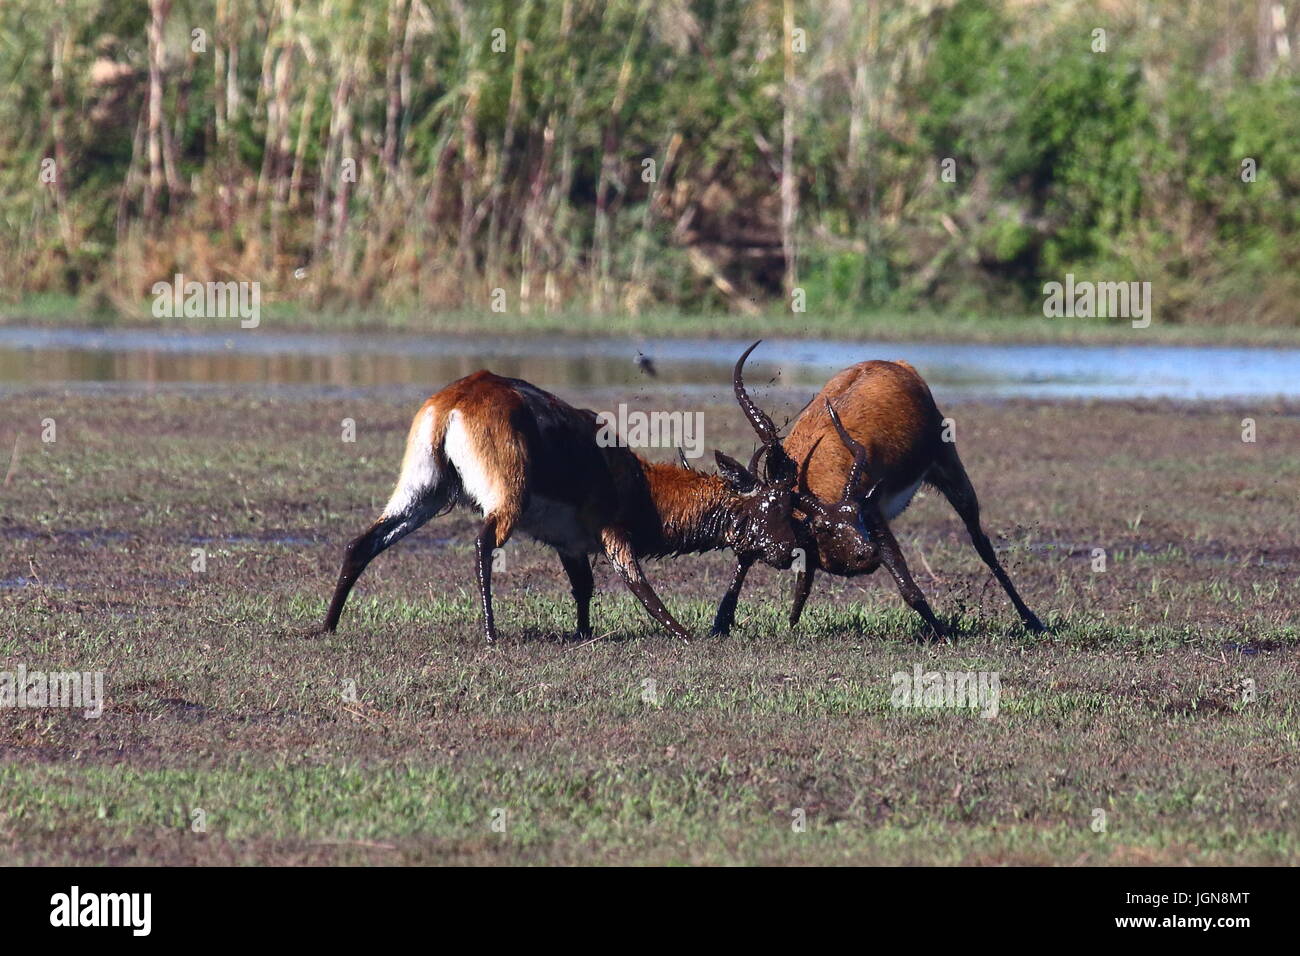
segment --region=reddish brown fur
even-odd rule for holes
[[[707,550],[703,544],[712,523],[735,508],[737,495],[716,475],[693,471],[668,463],[652,463],[636,455],[644,472],[660,530],[657,543],[652,536],[637,543],[644,553],[660,555],[671,553]]]
[[[491,479],[499,502],[492,512],[497,518],[497,547],[505,543],[520,519],[529,493],[573,504],[584,528],[597,540],[602,529],[613,523],[627,528],[639,555],[656,555],[696,550],[691,541],[713,513],[736,505],[736,496],[718,476],[689,470],[671,463],[652,463],[625,448],[612,447],[600,449],[609,473],[573,467],[559,474],[539,465],[539,437],[526,419],[525,406],[510,379],[481,370],[451,384],[427,400],[420,410],[432,409],[435,415],[434,449],[441,449],[451,411],[459,411],[471,440]],[[594,429],[594,415],[566,407],[578,427]],[[407,441],[417,441],[418,412]]]
[[[492,510],[496,516],[495,547],[502,547],[509,538],[522,512],[528,480],[528,436],[512,423],[519,420],[524,410],[523,401],[508,380],[482,369],[450,384],[427,400],[420,410],[431,409],[436,417],[431,451],[439,456],[452,411],[459,411],[470,440],[491,482],[491,488],[498,505]],[[408,437],[408,443],[417,441],[418,412]]]
[[[839,372],[800,413],[782,447],[799,468],[799,489],[814,496],[799,501],[796,511],[807,522],[800,540],[808,556],[806,570],[799,572],[790,622],[797,623],[817,569],[847,576],[871,573],[883,563],[894,578],[905,601],[920,614],[933,634],[945,632],[912,578],[887,520],[905,506],[917,484],[925,480],[941,491],[961,517],[980,556],[999,580],[1027,627],[1040,632],[1044,626],[1024,604],[1001,565],[980,524],[978,501],[952,441],[944,441],[943,418],[926,383],[908,362],[867,361]],[[716,633],[728,632],[748,565],[739,560],[731,587],[720,603],[713,628]],[[866,473],[851,477],[858,454],[862,455]],[[843,439],[828,410],[833,407],[849,440]]]
[[[487,638],[495,639],[491,597],[491,551],[504,545],[517,528],[557,550],[579,606],[579,631],[585,633],[592,580],[587,554],[603,551],[651,616],[682,638],[687,634],[660,603],[640,569],[638,558],[731,547],[743,554],[788,568],[795,543],[790,485],[766,485],[726,456],[717,456],[727,479],[674,465],[650,463],[616,443],[600,443],[597,415],[575,408],[528,383],[480,371],[450,384],[424,403],[409,429],[401,476],[385,511],[369,530],[349,544],[323,629],[334,630],[353,583],[373,557],[466,494],[482,508],[485,520],[476,543],[477,572]]]
[[[825,405],[829,399],[849,434],[867,447],[870,473],[883,479],[882,492],[888,493],[910,487],[942,453],[942,418],[927,384],[910,364],[900,361],[868,361],[853,366],[835,375],[799,415],[783,445],[793,460],[799,464],[809,490],[825,503],[840,499],[853,456],[839,439]]]

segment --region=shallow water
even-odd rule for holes
[[[451,380],[481,368],[528,379],[544,387],[582,390],[624,386],[668,386],[687,391],[726,389],[731,365],[747,343],[738,340],[523,338],[314,334],[283,334],[262,330],[237,330],[228,335],[137,330],[0,328],[0,391],[41,387],[146,389],[177,386],[245,386],[287,390],[414,388],[432,391]],[[1024,397],[1086,399],[1168,398],[1182,400],[1300,398],[1300,350],[1197,346],[1013,345],[853,342],[775,339],[764,342],[751,360],[749,380],[759,384],[775,381],[787,386],[820,386],[836,370],[869,358],[906,359],[922,371],[937,395],[958,398]],[[652,358],[659,375],[651,379],[637,367],[638,351]]]

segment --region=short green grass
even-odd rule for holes
[[[275,400],[228,394],[93,397],[49,392],[8,397],[0,447],[19,450],[0,513],[0,669],[103,670],[108,702],[98,721],[61,710],[0,710],[0,848],[13,863],[490,863],[1289,864],[1300,850],[1300,714],[1293,699],[1300,645],[1295,494],[1300,468],[1300,416],[1289,406],[1254,409],[1262,441],[1240,443],[1240,408],[1010,403],[954,406],[964,457],[1011,575],[1053,630],[1040,638],[1024,633],[944,503],[927,493],[894,523],[917,580],[958,633],[952,643],[928,644],[887,578],[819,581],[799,629],[787,628],[789,574],[755,571],[731,638],[703,636],[730,569],[724,554],[649,564],[655,587],[699,638],[685,646],[659,632],[601,564],[592,641],[572,640],[573,607],[554,555],[526,541],[510,543],[496,585],[501,645],[482,644],[471,572],[472,516],[462,510],[435,522],[373,563],[334,636],[303,636],[322,614],[343,542],[365,525],[389,490],[412,408],[377,399]],[[921,670],[998,672],[999,713],[893,707],[891,675]],[[738,411],[707,407],[711,439],[734,455],[751,445]],[[339,442],[339,415],[357,419],[357,444]],[[44,417],[60,423],[55,444],[39,442]],[[679,399],[647,390],[636,402],[673,405]],[[1092,548],[1107,549],[1106,571],[1092,571]],[[206,549],[206,571],[192,571],[193,548]]]

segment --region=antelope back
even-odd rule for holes
[[[396,498],[418,498],[421,473],[438,473],[443,457],[456,473],[461,493],[486,513],[494,514],[503,533],[517,526],[548,544],[574,546],[587,541],[594,550],[602,529],[615,525],[625,530],[639,555],[659,555],[715,549],[729,542],[738,552],[753,553],[778,566],[789,566],[796,545],[789,488],[765,481],[723,456],[735,469],[731,476],[704,474],[673,464],[647,462],[624,445],[598,442],[599,425],[594,411],[575,408],[532,384],[482,371],[453,383],[431,398],[417,415],[408,440],[407,462],[421,463],[427,457],[435,458],[432,468],[404,467]],[[429,436],[443,436],[444,448],[430,447]]]
[[[910,364],[900,361],[868,361],[838,372],[801,412],[784,443],[787,453],[800,467],[807,488],[824,503],[839,501],[854,457],[836,434],[826,406],[829,400],[849,434],[868,449],[868,468],[873,478],[882,482],[880,491],[889,492],[910,486],[919,481],[941,450],[942,417],[925,382]]]
[[[499,511],[519,513],[532,495],[582,505],[599,520],[615,512],[619,498],[616,479],[633,468],[609,468],[608,457],[631,458],[624,449],[601,449],[596,442],[596,424],[593,412],[576,409],[549,393],[526,382],[480,371],[450,384],[425,404],[444,424],[447,456],[453,461],[465,492],[486,512]]]

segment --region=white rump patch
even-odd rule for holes
[[[499,506],[496,483],[492,480],[479,455],[462,420],[459,410],[453,410],[450,415],[444,443],[445,454],[459,473],[462,489],[479,507],[485,516]]]
[[[383,517],[407,514],[414,510],[418,503],[436,488],[439,478],[437,463],[432,446],[435,413],[431,406],[421,412],[417,423],[406,447],[398,483],[383,512]]]

